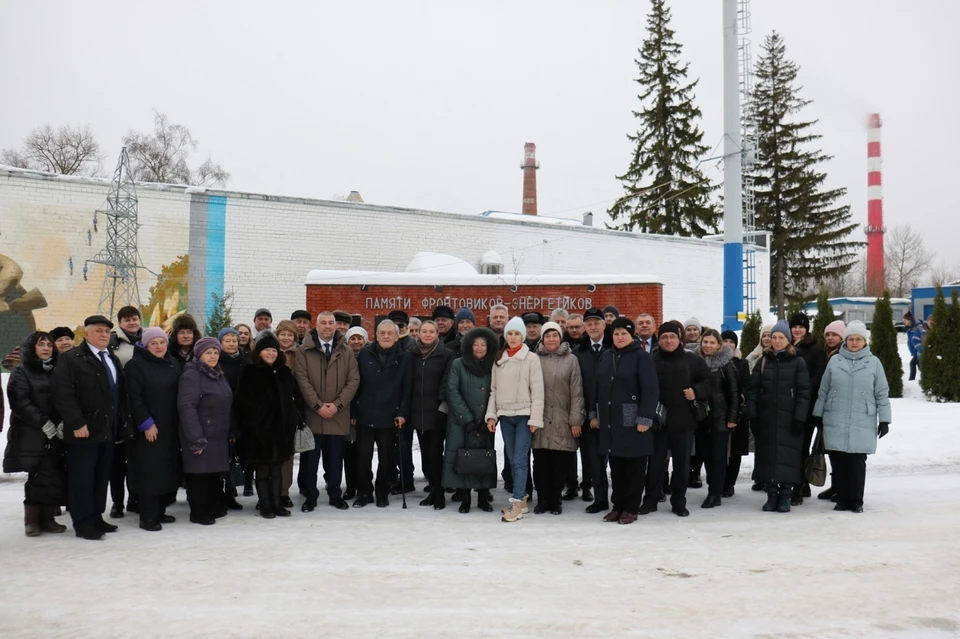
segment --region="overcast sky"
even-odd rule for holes
[[[521,210],[523,143],[537,143],[540,214],[575,218],[588,209],[600,215],[622,192],[614,176],[626,168],[632,151],[624,134],[634,129],[636,50],[642,43],[649,2],[552,0],[482,3],[369,1],[365,2],[107,2],[102,0],[31,2],[3,1],[0,29],[0,147],[14,147],[33,127],[46,123],[91,124],[108,154],[107,170],[113,167],[124,132],[151,128],[153,108],[188,126],[200,143],[198,161],[209,154],[233,173],[230,189],[323,198],[358,190],[367,202],[466,213]],[[801,2],[753,1],[754,61],[764,36],[775,29],[784,35],[788,56],[800,64],[804,98],[814,100],[804,116],[820,119],[823,148],[836,159],[828,165],[831,186],[846,186],[856,222],[866,222],[866,113],[879,111],[883,118],[885,222],[888,228],[908,221],[925,234],[932,249],[959,266],[955,245],[960,229],[954,195],[959,135],[957,117],[960,3],[944,0],[805,0]],[[706,143],[713,147],[722,137],[722,2],[718,0],[672,0],[673,25],[698,87]]]

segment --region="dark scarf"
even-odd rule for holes
[[[423,359],[427,359],[430,354],[437,348],[440,342],[439,343],[439,339],[433,342],[432,344],[426,345],[419,341],[416,342],[420,352]]]

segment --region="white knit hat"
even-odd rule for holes
[[[864,322],[857,320],[852,320],[846,327],[844,335],[844,340],[852,335],[857,335],[862,337],[867,341],[869,338],[869,334]]]
[[[526,327],[522,318],[520,317],[512,317],[507,323],[504,330],[504,335],[512,331],[520,333],[524,338],[526,335]]]
[[[560,326],[557,322],[550,321],[543,324],[541,331],[541,336],[545,335],[549,330],[553,330],[557,332],[562,338],[563,334],[563,331]]]

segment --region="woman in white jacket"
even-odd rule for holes
[[[508,522],[518,521],[528,510],[525,491],[527,481],[528,463],[532,433],[543,426],[544,392],[543,378],[539,359],[524,343],[526,330],[522,318],[514,317],[507,324],[504,331],[506,346],[493,367],[490,394],[486,415],[487,426],[491,433],[495,432],[498,419],[501,426],[506,453],[511,461],[513,476],[513,493],[508,506],[502,509],[502,520]]]

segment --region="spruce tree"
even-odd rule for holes
[[[799,299],[790,299],[786,309],[785,314],[781,319],[785,319],[789,320],[792,316],[799,312],[805,312],[803,301]]]
[[[798,65],[787,58],[782,37],[776,31],[765,39],[756,69],[756,80],[748,115],[755,125],[758,157],[747,172],[753,178],[757,227],[771,232],[771,294],[780,318],[789,299],[798,299],[812,282],[826,281],[847,273],[857,261],[858,251],[864,243],[850,240],[849,235],[858,226],[851,222],[850,205],[838,203],[846,196],[846,188],[827,189],[822,165],[832,158],[816,146],[822,136],[812,132],[818,120],[802,120],[798,115],[811,102],[800,97],[801,86],[797,85]]]
[[[637,133],[626,136],[633,144],[633,156],[626,172],[616,178],[623,183],[625,194],[609,211],[613,223],[612,228],[650,233],[701,237],[716,232],[721,214],[709,197],[715,188],[699,169],[698,162],[710,149],[702,143],[703,133],[698,124],[702,113],[694,102],[694,90],[700,80],[687,81],[689,65],[680,61],[681,46],[674,38],[675,33],[670,27],[671,13],[664,0],[651,0],[651,11],[647,19],[647,35],[637,59],[640,110],[632,113],[639,122]]]
[[[956,360],[957,336],[954,325],[960,325],[956,316],[958,308],[948,308],[941,288],[937,286],[931,325],[924,339],[924,349],[920,359],[921,376],[920,383],[924,392],[929,398],[939,401],[960,401],[960,389],[950,389],[950,380],[953,372],[947,370],[950,360]],[[954,356],[949,355],[954,350]]]
[[[817,314],[814,320],[812,330],[816,338],[822,347],[825,347],[825,330],[828,325],[835,320],[835,316],[834,311],[828,297],[829,294],[825,286],[821,286],[817,298]]]
[[[762,318],[758,310],[749,315],[743,325],[740,340],[740,348],[742,356],[745,357],[754,350],[760,342],[760,337],[762,325]]]
[[[205,329],[208,336],[217,336],[220,330],[233,325],[232,314],[232,302],[233,294],[232,291],[220,295],[215,292],[211,293],[211,297],[213,301],[213,306],[211,314],[207,319]]]
[[[870,351],[881,361],[889,387],[889,396],[895,398],[903,397],[903,368],[897,341],[897,332],[893,322],[893,315],[889,291],[886,290],[882,298],[877,299],[870,331]]]

